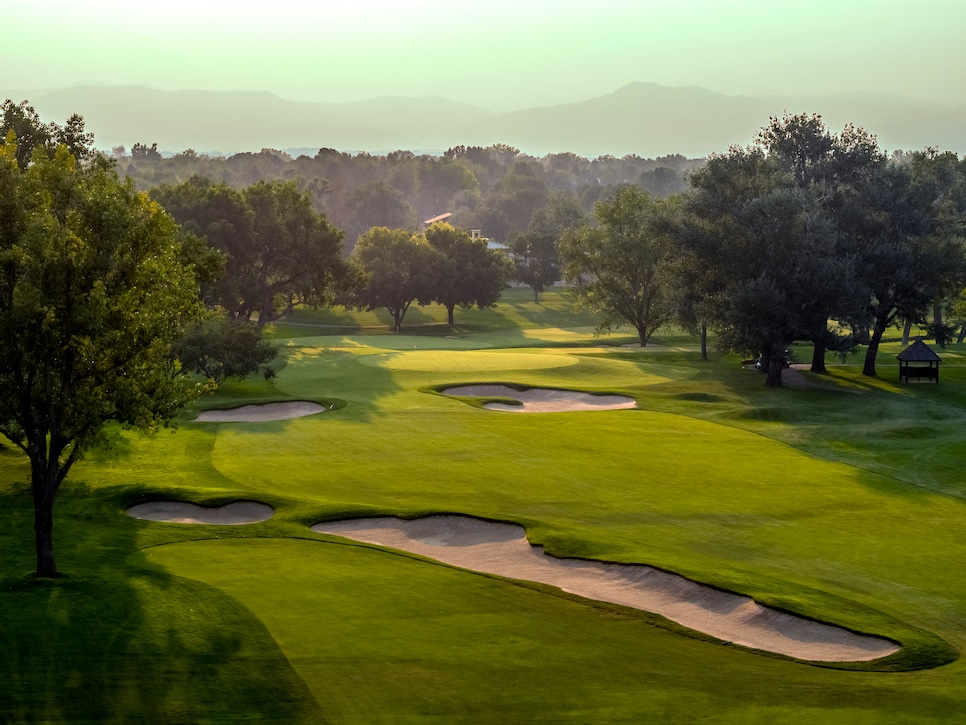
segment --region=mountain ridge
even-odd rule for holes
[[[331,148],[351,152],[385,153],[399,149],[436,153],[457,145],[510,144],[533,156],[569,151],[587,157],[636,154],[647,157],[675,154],[698,157],[750,142],[771,117],[786,113],[820,113],[833,132],[852,122],[875,134],[886,150],[933,147],[960,152],[966,151],[966,105],[944,105],[881,92],[856,92],[805,96],[729,96],[699,86],[669,87],[638,80],[605,94],[581,101],[502,112],[435,95],[422,97],[386,96],[353,102],[292,101],[268,91],[159,90],[145,86],[75,85],[58,90],[1,94],[16,102],[27,98],[44,119],[61,121],[74,112],[82,114],[99,148],[155,142],[164,152],[177,153],[192,147],[198,152],[226,155],[265,148]]]

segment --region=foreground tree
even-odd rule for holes
[[[652,333],[668,320],[671,314],[667,274],[670,246],[659,219],[661,204],[637,187],[625,187],[618,190],[611,202],[598,202],[595,213],[600,226],[595,229],[588,227],[565,234],[560,243],[559,252],[566,280],[573,286],[579,303],[598,314],[598,331],[611,329],[612,325],[628,324],[636,329],[641,347],[645,346]]]
[[[470,234],[449,224],[437,222],[430,226],[423,235],[428,244],[439,252],[435,272],[433,298],[447,309],[448,325],[454,325],[454,311],[457,306],[467,309],[475,305],[480,309],[495,305],[505,287],[513,265],[501,252],[489,250],[485,240],[471,238]]]
[[[386,309],[393,317],[394,331],[398,334],[407,311],[414,302],[429,304],[433,299],[436,268],[441,254],[422,239],[405,230],[374,227],[360,237],[353,251],[352,258],[363,271],[365,281],[345,299],[346,306],[365,310]]]
[[[74,463],[89,449],[107,442],[110,422],[151,430],[167,422],[202,389],[172,377],[172,344],[202,312],[193,268],[185,264],[174,221],[130,184],[120,182],[108,162],[96,160],[84,169],[63,145],[49,159],[44,148],[37,148],[25,170],[17,164],[18,147],[12,136],[0,148],[0,395],[0,431],[26,454],[30,461],[38,577],[57,576],[53,545],[53,512],[55,496]]]

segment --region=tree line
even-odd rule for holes
[[[643,345],[656,328],[672,320],[695,332],[713,329],[719,349],[761,356],[769,385],[780,385],[785,351],[794,340],[809,341],[813,347],[812,371],[824,372],[826,351],[845,351],[866,345],[863,373],[874,377],[876,352],[886,330],[896,322],[924,323],[930,310],[954,304],[966,285],[966,163],[955,154],[931,149],[888,156],[867,131],[849,125],[836,135],[827,129],[819,115],[786,115],[765,126],[751,145],[716,154],[691,175],[688,192],[659,201],[637,188],[620,189],[612,200],[597,204],[597,224],[564,234],[559,245],[564,270],[580,301],[599,312],[603,327],[616,321],[636,327]]]
[[[282,151],[267,148],[255,153],[239,153],[226,158],[200,155],[191,150],[166,158],[153,145],[137,143],[129,151],[118,146],[113,153],[120,174],[132,179],[139,190],[178,185],[196,176],[241,190],[260,181],[291,181],[310,198],[313,207],[344,233],[346,255],[360,236],[373,226],[405,229],[415,233],[422,231],[424,221],[450,212],[449,222],[462,229],[479,229],[489,239],[506,244],[527,231],[536,214],[547,207],[554,198],[563,197],[589,214],[597,200],[607,197],[617,185],[635,184],[660,197],[686,189],[686,174],[700,166],[704,160],[672,155],[649,160],[638,156],[584,158],[568,152],[534,158],[507,144],[451,147],[440,156],[397,150],[384,155],[352,154],[322,147],[316,154],[293,157]]]
[[[455,224],[437,223],[424,228],[369,223],[347,256],[344,232],[315,207],[311,191],[297,179],[256,179],[241,188],[200,176],[139,191],[117,161],[95,151],[79,115],[63,126],[43,123],[28,104],[3,103],[0,131],[0,411],[0,432],[30,459],[38,576],[56,576],[52,532],[55,494],[83,453],[108,441],[114,425],[151,429],[170,423],[184,405],[228,376],[240,376],[270,361],[274,352],[260,341],[260,328],[300,305],[333,304],[390,311],[397,332],[410,305],[437,302],[445,306],[452,325],[456,307],[493,305],[508,278],[526,281],[537,294],[561,275],[571,283],[577,301],[598,312],[600,329],[630,324],[643,344],[663,325],[673,321],[697,333],[712,330],[721,349],[762,355],[769,385],[780,385],[783,350],[794,340],[810,340],[814,347],[813,369],[821,371],[826,351],[867,344],[864,374],[875,375],[875,353],[886,329],[898,321],[922,322],[930,307],[961,299],[966,280],[966,161],[931,149],[887,156],[868,132],[850,126],[833,135],[815,114],[772,119],[750,146],[714,155],[691,173],[686,191],[661,197],[637,182],[618,183],[596,199],[592,219],[573,192],[540,190],[538,164],[508,147],[452,149],[439,165],[509,156],[507,172],[489,188],[529,213],[510,241],[510,258]],[[157,164],[156,150],[139,145],[137,153]],[[400,152],[392,164],[416,160]]]

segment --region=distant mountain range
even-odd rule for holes
[[[384,97],[350,104],[288,101],[269,92],[184,90],[169,92],[141,86],[75,86],[59,90],[0,92],[0,98],[28,99],[45,120],[63,121],[72,113],[82,114],[99,148],[157,142],[159,150],[175,153],[191,148],[199,153],[226,154],[272,148],[311,154],[323,147],[380,154],[399,149],[436,154],[456,145],[510,144],[533,156],[566,151],[590,158],[606,154],[651,157],[678,153],[692,158],[727,149],[731,144],[748,144],[771,117],[789,113],[820,113],[834,132],[851,122],[877,134],[881,146],[889,150],[934,147],[966,153],[966,105],[940,105],[882,93],[857,93],[821,96],[727,96],[696,87],[666,87],[649,83],[632,83],[609,94],[575,103],[500,113],[438,97]]]

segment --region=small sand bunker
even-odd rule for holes
[[[209,410],[200,412],[194,420],[198,422],[263,422],[292,419],[316,414],[326,411],[325,407],[316,403],[304,401],[295,401],[253,405],[247,405],[231,409]]]
[[[577,595],[657,613],[686,627],[728,642],[811,661],[836,662],[868,661],[894,653],[899,649],[895,643],[763,607],[749,598],[704,586],[679,576],[642,565],[609,564],[577,559],[559,559],[547,556],[541,547],[529,545],[523,527],[457,516],[432,516],[410,521],[396,518],[373,518],[319,523],[311,530],[411,552],[469,570],[548,584]]]
[[[261,503],[249,501],[230,503],[220,507],[204,507],[189,503],[172,501],[159,501],[135,505],[127,509],[127,514],[138,519],[171,523],[190,524],[239,525],[257,523],[270,519],[276,513],[272,507]]]
[[[521,391],[502,385],[470,385],[448,388],[442,391],[446,395],[469,397],[502,397],[521,401],[519,406],[495,402],[483,404],[484,409],[531,413],[542,412],[561,412],[607,410],[636,408],[636,401],[629,397],[617,395],[596,395],[582,392],[552,389],[532,388]]]

